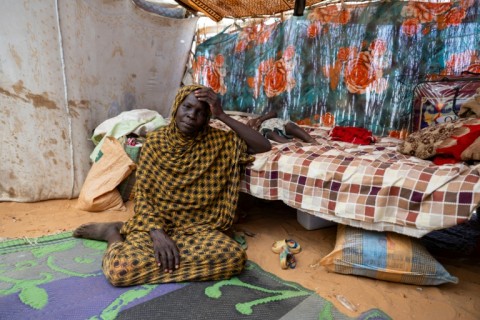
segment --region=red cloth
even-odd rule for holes
[[[458,162],[462,160],[461,153],[468,147],[480,136],[480,125],[468,125],[467,124],[463,125],[469,129],[467,133],[459,136],[450,137],[456,140],[456,144],[450,147],[438,148],[436,151],[437,155],[442,155],[445,157],[450,156],[454,158]]]
[[[455,159],[456,158],[450,155],[435,155],[433,159],[433,163],[437,165],[450,164],[454,164],[459,162],[459,161]]]
[[[375,142],[377,140],[373,136],[371,131],[363,128],[353,127],[347,127],[335,126],[330,132],[330,138],[335,141],[341,141],[346,142],[363,145],[367,145]]]

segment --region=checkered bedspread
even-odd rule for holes
[[[395,151],[400,140],[389,138],[382,138],[375,144],[365,146],[332,141],[328,137],[328,130],[319,128],[304,128],[320,142],[320,147],[296,141],[282,144],[274,144],[271,151],[256,155],[256,161],[246,170],[241,186],[241,190],[256,197],[269,200],[281,200],[289,206],[328,220],[351,226],[380,231],[391,231],[415,237],[421,237],[431,231],[457,225],[469,219],[480,202],[480,165],[473,167],[462,163],[438,166],[429,161],[401,154]]]

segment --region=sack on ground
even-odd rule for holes
[[[107,137],[102,146],[102,157],[96,162],[92,166],[82,187],[77,203],[77,208],[82,210],[94,212],[109,210],[126,210],[125,206],[117,187],[135,168],[135,164],[126,153],[123,147],[119,141],[111,137]]]
[[[136,168],[128,175],[126,179],[121,182],[117,188],[121,195],[123,201],[126,202],[133,199],[134,193],[134,188],[136,180]],[[143,140],[139,140],[142,141],[139,145],[131,146],[125,144],[125,151],[130,158],[137,164],[139,160],[140,155],[142,146]]]
[[[370,231],[343,225],[339,225],[337,229],[337,237],[334,250],[319,262],[330,271],[345,274],[350,274],[388,281],[419,285],[437,285],[449,282],[458,284],[458,279],[450,274],[425,248],[418,239],[391,232],[380,232]]]

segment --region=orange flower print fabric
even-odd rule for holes
[[[461,24],[465,18],[467,13],[467,9],[474,4],[474,1],[468,0],[458,2],[442,3],[429,3],[412,1],[402,9],[401,15],[405,20],[403,21],[401,30],[407,37],[413,37],[421,30],[424,35],[430,33],[431,28],[430,23],[435,23],[438,30],[442,30],[448,27],[457,26]]]
[[[248,26],[243,28],[239,34],[236,44],[234,49],[235,53],[241,53],[245,51],[250,45],[258,45],[267,43],[271,35],[272,31],[276,26],[279,22],[269,25],[261,24]]]
[[[480,24],[479,0],[449,0],[441,1],[408,0],[404,1],[382,1],[357,4],[346,2],[329,3],[307,8],[303,16],[285,19],[278,17],[244,25],[239,28],[230,28],[218,35],[215,41],[206,41],[197,47],[196,56],[205,55],[211,62],[219,52],[226,58],[223,67],[226,72],[222,82],[222,71],[213,67],[205,71],[210,86],[221,92],[223,83],[227,91],[221,98],[226,110],[257,114],[262,114],[272,107],[283,110],[281,116],[287,118],[296,123],[317,126],[360,126],[370,129],[375,135],[405,138],[410,131],[412,117],[416,111],[412,107],[412,97],[415,85],[433,77],[440,79],[450,76],[463,76],[470,73],[480,73],[480,45],[474,36]],[[333,116],[323,119],[328,112]]]
[[[451,54],[446,62],[445,69],[441,71],[441,75],[453,75],[458,74],[464,71],[468,71],[474,73],[480,73],[480,54],[475,50],[466,50],[466,51],[458,53]]]
[[[277,95],[285,91],[287,87],[287,71],[283,59],[276,61],[266,75],[264,81],[264,87],[267,97],[272,97]]]
[[[335,91],[343,74],[343,79],[348,91],[355,94],[363,94],[368,91],[379,93],[384,92],[388,87],[387,79],[383,78],[383,68],[388,67],[386,63],[388,60],[388,48],[385,40],[378,38],[373,40],[370,43],[366,42],[361,46],[368,49],[363,51],[355,47],[340,47],[337,52],[336,59],[332,64],[323,66],[323,73],[330,81],[330,88]]]
[[[351,17],[350,9],[344,8],[339,7],[335,4],[332,5],[330,5],[323,7],[317,7],[309,14],[308,19],[314,21],[318,21],[323,24],[327,23],[331,23],[346,24],[350,21]]]
[[[371,59],[372,61],[371,54],[367,52],[361,52],[356,59],[349,61],[346,68],[345,73],[345,82],[347,86],[348,91],[352,93],[365,93],[367,87],[376,80],[376,75],[375,70],[372,68]]]
[[[217,54],[212,61],[204,56],[199,56],[193,65],[194,73],[198,78],[195,79],[197,83],[203,83],[207,86],[211,88],[215,92],[224,95],[227,90],[224,80],[226,73],[224,62],[224,56],[221,54]]]
[[[284,92],[292,90],[295,87],[296,83],[293,72],[295,65],[294,66],[295,46],[289,46],[284,51],[281,58],[275,61],[268,59],[261,62],[257,69],[259,75],[255,78],[251,78],[247,79],[247,85],[254,90],[253,95],[256,99],[258,97],[261,83],[263,77],[263,86],[266,96],[270,98],[279,95]]]

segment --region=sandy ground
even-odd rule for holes
[[[357,317],[363,312],[372,308],[379,308],[390,315],[393,319],[480,319],[480,260],[437,257],[449,272],[459,278],[459,284],[448,284],[432,287],[400,284],[349,275],[344,275],[328,272],[319,264],[319,260],[333,249],[335,243],[336,227],[332,227],[309,231],[302,227],[296,220],[296,211],[279,202],[269,202],[254,200],[252,205],[248,205],[248,214],[237,223],[235,228],[255,233],[255,237],[247,237],[249,259],[255,262],[268,271],[284,279],[302,284],[330,301],[341,311],[350,317]],[[6,202],[0,203],[0,238],[36,237],[71,230],[84,223],[92,221],[98,222],[124,220],[131,216],[133,211],[133,203],[127,202],[127,211],[110,211],[95,213],[82,211],[75,209],[76,200],[52,200],[34,203],[20,203]],[[296,256],[298,266],[294,269],[282,270],[279,263],[279,256],[271,251],[273,241],[292,237],[299,242],[303,250]],[[336,295],[344,295],[358,310],[353,312],[344,307],[337,299]]]

